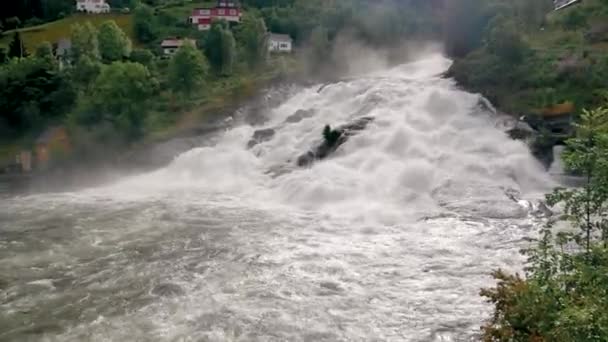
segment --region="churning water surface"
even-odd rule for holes
[[[496,116],[478,96],[459,90],[452,80],[438,76],[450,66],[450,61],[438,55],[331,85],[302,89],[267,115],[268,121],[257,128],[242,123],[225,132],[214,146],[193,149],[176,157],[166,168],[98,188],[69,193],[36,195],[3,199],[0,208],[0,341],[472,341],[491,309],[478,295],[479,289],[493,284],[489,273],[498,266],[512,270],[521,268],[523,239],[535,233],[536,224],[525,205],[517,204],[514,197],[533,201],[553,184],[523,143],[511,140],[496,126]],[[364,117],[372,120],[366,128],[346,141],[333,155],[306,168],[296,167],[296,158],[319,143],[324,125],[340,126]],[[273,134],[249,148],[250,137],[259,129],[271,129]]]

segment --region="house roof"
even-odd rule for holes
[[[57,43],[56,55],[59,56],[67,55],[70,51],[72,47],[72,45],[71,40],[64,38],[60,39]]]
[[[559,10],[570,6],[576,3],[580,2],[580,0],[554,0],[554,4],[555,10]]]
[[[50,142],[59,134],[61,134],[65,132],[65,128],[61,126],[54,126],[56,127],[51,127],[46,130],[36,139],[36,143],[39,144],[46,144]]]
[[[292,42],[293,40],[289,35],[285,34],[280,34],[270,33],[270,37],[269,35],[270,40],[274,41],[283,42]]]
[[[186,43],[190,43],[196,46],[196,41],[192,39],[169,38],[168,38],[161,42],[161,47],[165,48],[180,47]]]

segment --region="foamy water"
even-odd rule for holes
[[[495,114],[477,96],[457,89],[453,81],[438,77],[451,63],[438,55],[335,84],[305,88],[267,114],[268,121],[261,126],[237,125],[225,133],[214,146],[194,149],[180,155],[165,169],[119,181],[108,186],[66,194],[50,194],[11,199],[0,207],[0,340],[109,341],[472,341],[490,309],[478,295],[479,288],[493,284],[488,273],[495,268],[520,269],[522,260],[518,250],[537,224],[526,209],[504,193],[517,193],[519,198],[533,200],[553,185],[551,180],[523,143],[511,140],[497,127]],[[327,159],[302,169],[295,165],[296,158],[319,143],[324,125],[341,126],[364,116],[374,120]],[[274,137],[248,149],[249,139],[259,129],[274,129]],[[300,109],[312,113],[300,121],[286,120]]]

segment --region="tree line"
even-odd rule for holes
[[[8,57],[0,67],[0,132],[4,138],[16,138],[37,132],[50,124],[63,122],[82,131],[88,131],[102,140],[110,138],[128,142],[141,138],[145,132],[147,114],[165,107],[162,101],[168,101],[174,106],[200,94],[204,84],[210,80],[230,76],[236,72],[237,65],[253,70],[265,67],[268,59],[267,32],[263,19],[247,14],[237,30],[232,31],[224,21],[214,21],[210,31],[200,35],[196,44],[185,43],[169,60],[158,47],[159,40],[156,36],[147,44],[151,49],[142,48],[134,49],[131,40],[113,21],[104,22],[98,29],[90,23],[76,24],[72,28],[69,56],[56,56],[57,52],[50,43],[44,43],[31,53],[25,50],[18,33],[15,33]],[[155,33],[156,17],[148,21],[152,9],[142,3],[135,11],[135,25],[138,38]]]

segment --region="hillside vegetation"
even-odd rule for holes
[[[608,85],[605,81],[608,77],[608,2],[600,0],[587,0],[557,12],[552,12],[550,1],[545,1],[544,10],[535,18],[526,16],[515,8],[509,8],[497,1],[485,3],[479,2],[475,5],[483,8],[480,21],[472,22],[472,18],[453,18],[483,32],[466,52],[458,57],[450,72],[461,84],[469,89],[483,93],[500,108],[507,112],[518,115],[533,115],[546,107],[565,102],[574,102],[578,113],[584,108],[591,108],[601,104]],[[464,3],[470,3],[476,0],[458,0]]]
[[[103,23],[109,20],[113,20],[131,39],[134,39],[133,22],[132,15],[126,14],[99,14],[93,15],[77,14],[52,22],[36,26],[15,30],[7,31],[0,39],[0,45],[8,46],[15,32],[19,32],[26,48],[29,51],[34,51],[38,46],[44,42],[56,42],[61,39],[69,38],[71,35],[72,26],[76,24],[83,24],[89,22],[98,28]]]

